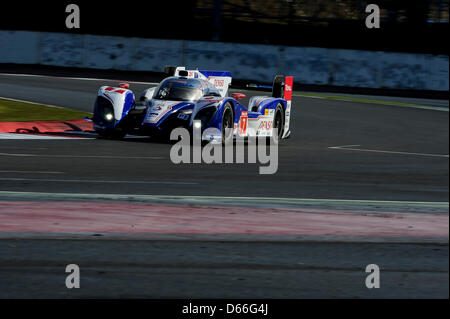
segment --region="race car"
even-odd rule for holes
[[[276,76],[272,88],[272,96],[251,96],[247,107],[243,105],[238,101],[246,96],[241,93],[233,93],[228,97],[228,90],[232,80],[231,73],[226,71],[213,71],[187,70],[183,67],[166,67],[166,72],[170,76],[161,81],[159,85],[145,90],[136,102],[134,93],[129,89],[129,84],[121,83],[118,87],[102,86],[98,92],[94,108],[93,117],[94,129],[101,137],[116,138],[123,138],[126,134],[141,135],[159,138],[168,138],[172,130],[181,126],[192,132],[194,125],[203,132],[209,128],[208,134],[202,134],[202,140],[224,143],[236,137],[261,136],[279,138],[288,138],[290,134],[291,101],[293,77]],[[277,137],[272,133],[277,129]]]

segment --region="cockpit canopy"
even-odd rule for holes
[[[176,77],[170,77],[172,78],[165,79],[160,85],[155,92],[153,98],[159,100],[182,101],[195,101],[207,96],[215,96],[219,97],[221,96],[219,92],[216,87],[209,82],[204,80],[192,78]]]

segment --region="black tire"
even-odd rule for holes
[[[284,93],[285,77],[282,75],[277,75],[274,80],[273,84],[272,93],[272,97],[280,98],[284,98]]]
[[[234,128],[234,114],[232,106],[228,103],[227,103],[224,108],[222,115],[222,143],[223,145],[231,139],[232,140],[234,136],[233,132]],[[231,129],[227,136],[225,131],[226,127]]]
[[[283,108],[281,104],[278,104],[276,109],[272,126],[272,129],[278,128],[278,132],[277,136],[272,135],[269,139],[276,140],[276,142],[279,142],[284,132],[284,112]]]

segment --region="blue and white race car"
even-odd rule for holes
[[[139,101],[135,101],[135,96],[127,83],[122,83],[117,87],[103,86],[99,89],[94,108],[94,129],[102,137],[119,138],[128,134],[167,138],[172,130],[179,127],[184,127],[192,132],[193,126],[199,126],[202,132],[210,127],[216,130],[207,130],[213,134],[202,134],[203,140],[225,143],[235,137],[262,136],[279,138],[288,138],[290,134],[290,127],[291,102],[293,77],[276,76],[274,82],[272,90],[272,96],[254,96],[250,98],[248,106],[243,105],[238,101],[246,96],[241,93],[234,93],[228,96],[228,89],[232,79],[230,72],[222,71],[211,71],[187,70],[183,67],[170,67],[165,69],[172,75],[164,79],[158,86],[147,89],[141,94]],[[277,137],[272,133],[277,129]]]

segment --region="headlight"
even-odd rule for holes
[[[95,103],[94,110],[94,121],[97,123],[106,123],[110,124],[114,122],[114,109],[110,101],[105,98],[101,96],[98,96]]]
[[[109,121],[113,120],[114,116],[112,113],[109,113],[105,114],[105,118],[108,122]]]

